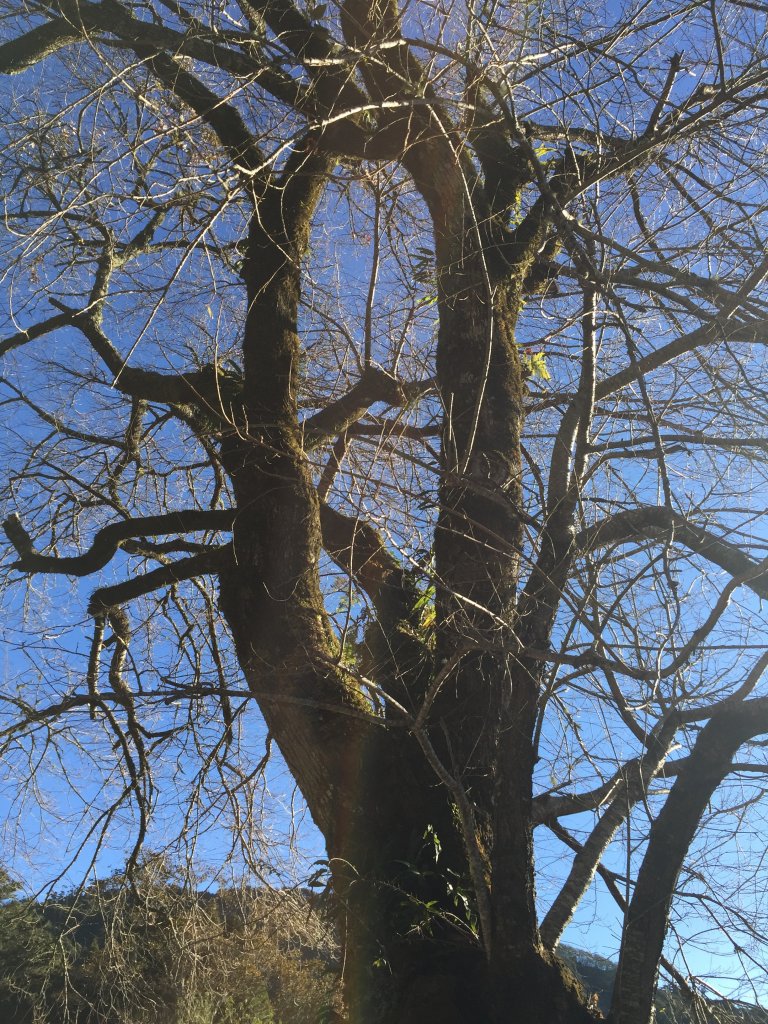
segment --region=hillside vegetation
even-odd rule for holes
[[[16,886],[4,875],[0,913],[0,1019],[7,1024],[308,1024],[330,1024],[335,1018],[339,971],[331,933],[305,891],[236,889],[196,890],[182,884],[160,859],[145,866],[131,887],[121,873],[81,890],[70,890],[43,903],[14,897]]]
[[[325,913],[324,900],[306,889],[196,888],[161,857],[150,857],[129,884],[122,871],[85,888],[71,889],[42,902],[17,895],[18,885],[0,868],[0,1019],[7,1024],[335,1024],[344,1020],[340,994],[342,966],[331,922]],[[694,1006],[688,996],[672,988],[661,988],[657,997],[656,1024],[768,1024],[768,1010],[747,1004],[698,1000]],[[606,958],[564,945],[561,954],[580,978],[597,1016],[608,1009],[615,981],[616,965]]]

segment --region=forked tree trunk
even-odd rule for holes
[[[361,758],[356,799],[339,812],[327,837],[345,939],[345,985],[352,1024],[582,1024],[592,1019],[579,986],[568,970],[541,946],[536,919],[531,802],[538,687],[537,667],[509,654],[515,643],[515,609],[521,529],[518,513],[523,380],[514,337],[515,303],[501,293],[492,301],[478,268],[466,257],[442,278],[441,343],[437,369],[446,411],[441,509],[436,535],[438,666],[470,637],[480,648],[461,659],[435,698],[428,722],[431,747],[473,804],[474,832],[468,835],[451,792],[441,783],[413,735],[395,728],[368,735]],[[482,883],[489,889],[491,912],[485,935],[478,911],[480,895],[467,858],[471,846],[484,865]],[[404,684],[417,708],[423,680]]]
[[[439,666],[456,663],[436,693],[419,731],[391,713],[377,724],[357,686],[334,667],[335,643],[325,615],[318,573],[323,519],[302,447],[297,408],[299,266],[312,212],[328,167],[312,144],[293,156],[272,202],[268,193],[251,228],[246,266],[249,303],[244,345],[244,426],[232,433],[223,453],[239,508],[233,530],[233,560],[221,579],[222,603],[246,678],[326,841],[343,952],[344,983],[351,1024],[575,1024],[589,1019],[576,983],[541,947],[536,921],[531,804],[539,669],[517,656],[516,608],[522,540],[520,439],[523,419],[524,378],[514,335],[525,275],[547,229],[544,221],[528,234],[516,255],[520,263],[496,280],[486,260],[468,185],[469,162],[458,167],[452,147],[424,124],[424,142],[406,150],[406,162],[428,205],[434,222],[440,323],[435,370],[444,413],[439,511],[435,534],[437,648],[417,650],[403,639],[410,606],[407,588],[385,565],[372,593],[384,656],[375,658],[375,682],[416,716]],[[371,83],[385,98],[403,79],[386,77]],[[341,517],[332,511],[324,516],[332,533]]]

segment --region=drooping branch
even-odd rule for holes
[[[11,515],[2,524],[7,537],[20,557],[13,567],[27,574],[50,573],[79,577],[91,575],[107,565],[124,542],[133,538],[195,532],[227,531],[232,529],[236,514],[234,510],[203,510],[191,509],[151,516],[129,519],[109,524],[97,532],[89,549],[77,556],[51,556],[36,552],[31,538],[16,514]]]
[[[122,748],[123,760],[131,780],[131,787],[139,814],[139,825],[135,845],[129,857],[129,865],[134,861],[143,844],[148,825],[149,806],[152,788],[151,766],[148,759],[142,729],[137,717],[134,696],[123,674],[131,637],[130,619],[124,608],[117,604],[100,610],[97,614],[97,629],[100,620],[107,619],[113,631],[113,648],[108,673],[109,686],[115,701],[125,715],[126,727],[124,731],[112,709],[102,700],[99,705],[117,739],[118,745]]]
[[[19,388],[6,378],[0,377],[0,383],[11,390],[18,401],[34,412],[39,419],[53,427],[57,432],[71,439],[101,448],[116,448],[120,450],[122,459],[128,456],[128,447],[125,440],[122,441],[102,435],[89,433],[75,428],[65,422],[60,416],[51,413],[44,409],[35,402]]]

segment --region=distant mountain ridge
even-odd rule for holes
[[[678,989],[670,987],[659,988],[656,1001],[656,1024],[768,1024],[768,1008],[733,1000],[698,1000],[696,1007],[691,1007],[689,998]],[[588,995],[597,994],[599,1009],[606,1015],[610,1007],[617,968],[615,963],[605,957],[562,944],[557,952],[579,977]]]

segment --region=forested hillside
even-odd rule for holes
[[[17,884],[0,868],[0,1019],[6,1024],[332,1024],[342,1019],[339,998],[343,965],[322,898],[303,888],[275,890],[238,887],[210,889],[193,887],[162,858],[150,858],[130,885],[121,871],[84,889],[70,889],[44,902],[18,896]],[[657,995],[657,1024],[768,1024],[768,1010],[742,1003],[701,1001],[696,1005],[673,988],[662,988]],[[606,958],[564,945],[561,955],[579,977],[597,1018],[608,1008],[615,983],[616,965]]]
[[[242,1024],[330,1024],[335,1018],[339,971],[334,941],[307,891],[231,888],[209,891],[185,887],[161,859],[143,867],[133,886],[126,886],[123,874],[53,897],[44,903],[15,897],[15,884],[3,875],[0,915],[0,1019],[7,1024]]]

